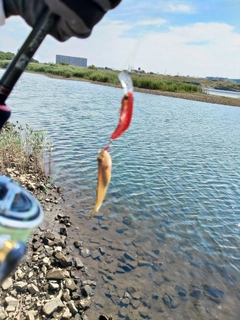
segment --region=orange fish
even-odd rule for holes
[[[106,195],[109,183],[111,178],[112,160],[110,155],[107,150],[102,150],[98,157],[98,178],[96,194],[96,202],[94,207],[91,213],[91,217],[93,217],[98,211],[99,210]]]

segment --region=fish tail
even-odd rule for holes
[[[90,215],[91,218],[95,216],[96,212],[97,214],[100,207],[98,204],[96,204],[93,209]]]

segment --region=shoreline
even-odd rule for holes
[[[142,239],[142,234],[138,232],[140,225],[138,221],[131,218],[123,212],[117,217],[109,219],[107,214],[96,219],[91,219],[84,214],[86,206],[82,200],[76,203],[77,196],[83,198],[84,194],[76,190],[64,190],[51,182],[47,176],[34,172],[19,175],[12,167],[1,173],[7,174],[16,181],[26,181],[22,185],[27,188],[37,196],[44,207],[45,215],[43,223],[36,230],[28,240],[28,253],[19,266],[0,288],[1,299],[0,314],[0,319],[19,320],[40,320],[44,319],[77,320],[150,319],[166,319],[170,317],[176,319],[181,315],[194,320],[202,316],[205,320],[216,318],[222,319],[222,311],[225,320],[233,320],[238,319],[224,298],[228,293],[222,283],[215,282],[217,278],[201,283],[196,275],[196,265],[198,274],[208,272],[207,268],[201,269],[198,265],[198,259],[187,256],[186,261],[189,273],[193,273],[190,286],[178,277],[178,272],[172,266],[178,267],[178,258],[170,243],[168,249],[164,248],[167,244],[165,234],[160,230],[157,236],[151,239],[151,245],[148,237]],[[216,308],[216,304],[222,306],[223,310]],[[202,305],[198,301],[200,292]],[[151,273],[151,280],[146,276]]]
[[[240,99],[215,95],[211,95],[206,93],[188,93],[174,92],[155,90],[134,87],[134,91],[137,92],[149,94],[153,95],[157,95],[188,100],[203,102],[207,103],[224,105],[229,106],[240,107]],[[120,84],[116,85],[108,83],[93,81],[81,78],[66,78],[61,76],[50,74],[40,72],[24,71],[26,72],[46,76],[50,78],[63,80],[82,81],[100,85],[113,87],[116,88],[122,88]]]
[[[0,286],[0,319],[18,320],[66,319],[88,320],[87,311],[91,306],[95,288],[97,284],[94,277],[88,275],[87,270],[87,266],[82,262],[81,253],[81,248],[84,241],[73,241],[70,235],[73,225],[69,216],[64,213],[63,205],[65,200],[62,187],[57,186],[48,179],[50,178],[36,172],[29,174],[19,174],[17,170],[10,168],[6,168],[5,174],[15,181],[19,183],[36,197],[42,205],[44,212],[44,219],[40,225],[35,229],[29,237],[26,243],[27,251],[19,264],[5,281]],[[72,252],[78,250],[78,254]]]

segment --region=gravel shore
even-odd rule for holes
[[[8,167],[6,170],[6,175],[19,182],[39,199],[43,207],[45,214],[44,221],[35,231],[30,237],[27,244],[27,253],[16,270],[0,285],[0,320],[9,319],[27,320],[58,319],[87,320],[86,310],[90,307],[93,294],[96,283],[93,278],[89,278],[84,265],[80,257],[80,250],[78,256],[71,256],[72,247],[79,248],[82,246],[82,241],[77,241],[73,242],[68,239],[68,228],[72,226],[69,216],[62,213],[62,208],[64,200],[61,188],[56,186],[45,177],[38,172],[20,175],[18,171]],[[109,319],[103,315],[99,314],[99,319]]]

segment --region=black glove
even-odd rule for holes
[[[74,36],[81,38],[85,38],[89,36],[93,28],[102,18],[107,11],[116,7],[122,0],[3,0],[6,18],[12,15],[21,15],[30,26],[34,25],[45,7],[48,6],[51,12],[57,14],[60,18],[56,25],[50,33],[52,35],[58,40],[63,42]]]

